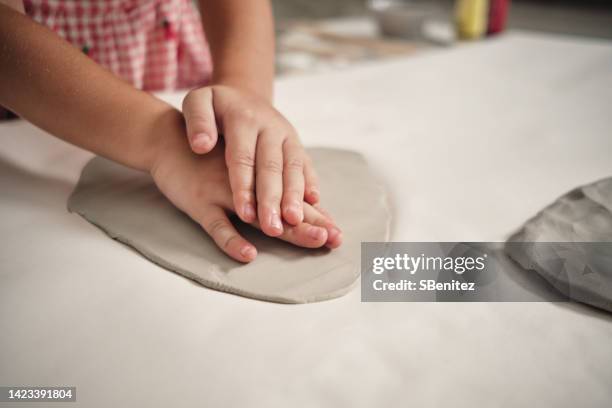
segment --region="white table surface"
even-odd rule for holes
[[[64,208],[67,199],[89,154],[48,136],[23,121],[0,124],[0,385],[76,385],[78,403],[65,406],[102,407],[137,406],[309,407],[478,406],[609,406],[612,402],[612,317],[580,305],[540,303],[361,303],[359,289],[342,298],[322,303],[292,306],[260,302],[210,290],[152,264]],[[612,43],[514,32],[501,38],[410,58],[317,75],[285,78],[277,86],[277,105],[300,130],[305,144],[350,148],[363,153],[390,188],[396,215],[392,240],[501,240],[539,209],[572,187],[612,174]],[[163,96],[177,104],[182,95],[172,94]]]

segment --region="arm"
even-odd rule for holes
[[[2,83],[0,90],[0,104],[7,107],[37,126],[66,141],[136,169],[148,170],[155,158],[157,142],[164,134],[181,134],[183,130],[181,114],[165,103],[144,92],[135,89],[100,66],[46,28],[7,6],[0,4],[0,76]]]
[[[0,4],[4,4],[13,9],[23,14],[25,13],[24,9],[23,0],[0,0]]]
[[[208,39],[214,64],[213,83],[234,86],[254,93],[271,102],[273,91],[275,46],[274,39],[274,24],[269,0],[199,0],[204,29]]]
[[[200,157],[191,152],[185,139],[183,117],[176,109],[148,94],[135,89],[101,67],[50,31],[12,8],[0,3],[0,102],[34,124],[64,140],[131,167],[150,172],[156,184],[169,200],[202,226],[225,253],[239,261],[250,262],[256,255],[256,249],[238,233],[229,220],[226,211],[234,212],[223,153]],[[279,238],[303,247],[338,246],[341,238],[332,223],[314,207],[307,206],[309,213],[301,225],[287,227]],[[328,242],[328,230],[338,236],[332,243]],[[251,223],[258,228],[259,223],[255,220]]]

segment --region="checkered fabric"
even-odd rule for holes
[[[24,0],[25,12],[36,21],[48,27],[88,55],[94,60],[137,88],[149,91],[183,89],[204,85],[210,80],[212,72],[212,61],[202,27],[199,13],[192,0]]]

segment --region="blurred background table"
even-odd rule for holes
[[[288,75],[337,69],[363,62],[411,55],[459,44],[454,42],[453,15],[454,0],[273,0],[277,29],[278,55],[277,70],[280,75]],[[612,3],[603,0],[512,0],[507,27],[513,29],[604,39],[612,39]],[[396,2],[407,4],[415,12],[422,10],[427,16],[421,29],[412,31],[412,35],[403,38],[386,36],[381,32],[379,19],[373,9],[373,5]],[[415,22],[407,21],[406,26]]]

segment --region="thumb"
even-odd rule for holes
[[[186,96],[183,101],[182,111],[186,122],[186,126],[189,143],[193,152],[201,154],[207,153],[215,147],[218,139],[218,133],[215,121],[215,115],[213,105],[213,94],[212,89],[208,87],[202,88],[190,91]]]

